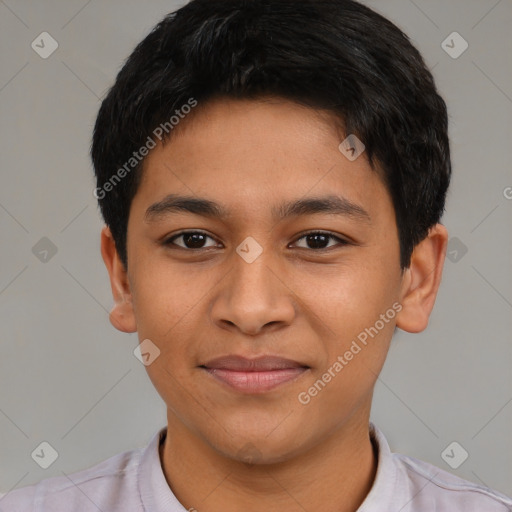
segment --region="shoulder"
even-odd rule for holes
[[[120,504],[119,500],[120,496],[133,498],[137,496],[137,474],[142,448],[117,454],[87,469],[66,475],[44,479],[36,484],[12,490],[6,493],[0,494],[0,512],[67,512],[71,510],[78,512],[104,510],[117,511]],[[142,510],[142,508],[131,507],[130,510]]]
[[[377,473],[372,489],[358,512],[374,512],[382,510],[399,510],[403,512],[473,512],[512,512],[512,499],[488,487],[471,482],[454,475],[429,463],[398,453],[392,453],[384,434],[371,422],[370,427],[370,436],[378,457]]]
[[[414,509],[427,510],[478,512],[482,511],[491,512],[512,512],[512,499],[490,488],[468,481],[426,462],[401,454],[392,454],[397,471],[397,477],[408,490],[411,500],[415,505]]]

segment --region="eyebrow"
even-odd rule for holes
[[[273,207],[271,211],[273,218],[282,220],[290,217],[316,214],[327,214],[344,216],[371,223],[371,217],[365,209],[345,198],[335,195],[326,195],[328,196],[303,198]],[[171,193],[161,200],[153,204],[146,210],[144,217],[145,222],[155,222],[168,215],[181,212],[190,213],[206,217],[224,219],[230,216],[229,211],[221,205],[208,199],[189,196],[179,196]]]

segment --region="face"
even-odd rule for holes
[[[120,330],[137,330],[141,342],[149,338],[161,353],[147,368],[149,376],[168,408],[169,424],[177,424],[220,453],[232,458],[242,458],[244,447],[253,446],[266,462],[281,461],[317,445],[342,427],[368,422],[373,386],[385,360],[404,292],[404,274],[400,271],[399,243],[392,201],[378,173],[371,169],[363,153],[352,162],[337,148],[343,140],[331,116],[278,98],[256,101],[220,100],[201,106],[165,146],[157,146],[146,158],[142,182],[132,202],[128,227],[128,268],[118,303],[124,308],[114,322]]]

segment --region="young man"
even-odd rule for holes
[[[118,454],[90,469],[10,492],[0,502],[3,511],[68,512],[274,511],[377,512],[503,512],[512,510],[512,500],[499,493],[461,479],[424,462],[391,452],[383,434],[369,421],[373,390],[396,328],[418,333],[426,328],[441,279],[448,232],[440,223],[451,170],[446,107],[418,51],[397,27],[362,4],[349,0],[194,0],[163,20],[134,50],[102,104],[95,127],[91,153],[97,177],[96,194],[107,226],[102,230],[102,254],[109,273],[115,303],[110,322],[122,332],[138,332],[142,358],[153,384],[167,405],[167,426],[159,430],[146,448]]]

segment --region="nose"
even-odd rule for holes
[[[212,319],[216,325],[224,329],[237,329],[244,334],[254,336],[265,331],[274,331],[291,324],[296,313],[292,292],[286,284],[286,279],[269,249],[264,249],[263,253],[251,264],[246,261],[235,252],[233,253],[231,270],[219,284],[211,311]]]

